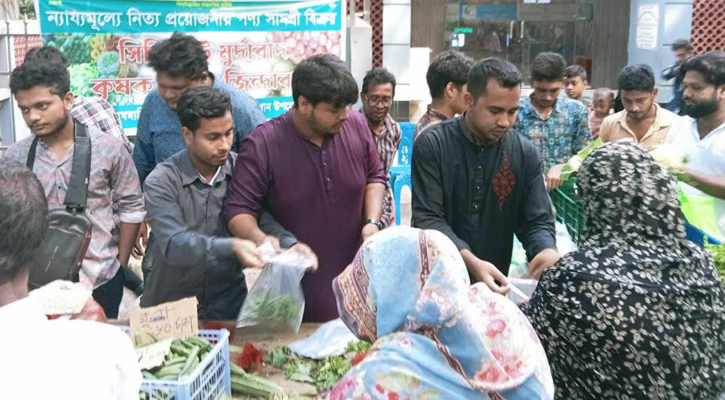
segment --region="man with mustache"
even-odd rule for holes
[[[469,74],[465,97],[468,109],[460,117],[444,121],[423,131],[414,142],[412,160],[412,195],[413,227],[437,230],[447,235],[457,246],[473,281],[483,281],[495,292],[505,294],[509,288],[507,275],[511,259],[514,233],[524,245],[529,261],[529,274],[536,279],[560,258],[556,250],[554,218],[542,175],[543,163],[534,145],[512,129],[518,112],[522,78],[520,73],[511,62],[497,58],[487,58],[475,64]]]
[[[247,289],[242,268],[264,266],[253,242],[230,237],[221,215],[223,201],[230,181],[236,156],[231,150],[234,137],[231,98],[219,89],[211,87],[187,89],[178,100],[177,112],[182,126],[182,134],[187,147],[158,165],[145,179],[144,190],[148,213],[147,219],[155,234],[156,245],[152,248],[155,265],[148,278],[140,305],[146,307],[191,296],[197,296],[199,316],[208,319],[235,319],[246,295]]]
[[[385,174],[388,175],[397,151],[402,139],[402,133],[400,127],[389,113],[395,94],[396,79],[394,75],[385,69],[376,69],[367,72],[363,80],[361,94],[363,105],[362,110],[367,120],[371,134],[375,142]],[[392,187],[386,191],[381,220],[381,227],[386,227],[395,222],[392,216],[394,205]]]
[[[588,116],[586,107],[580,102],[569,98],[562,93],[566,71],[566,61],[559,53],[545,52],[537,55],[532,62],[530,81],[534,91],[531,95],[521,99],[517,120],[513,128],[532,142],[538,150],[543,163],[547,189],[551,190],[562,185],[561,174],[563,167],[570,158],[586,147],[591,139],[591,131],[588,125]]]
[[[224,83],[221,75],[217,76],[210,71],[206,52],[202,43],[192,35],[176,32],[169,38],[161,41],[153,46],[148,53],[149,65],[156,73],[156,88],[149,93],[140,112],[133,157],[142,185],[146,178],[157,165],[185,148],[185,141],[180,133],[182,128],[176,110],[180,96],[189,88],[210,86],[219,89],[230,97],[232,104],[232,117],[234,121],[232,151],[238,152],[242,140],[259,124],[266,120],[257,102],[247,94]],[[139,237],[134,249],[134,256],[144,255],[142,267],[144,276],[149,276],[154,264],[152,247],[155,241],[153,234],[149,235],[146,224],[142,224]],[[148,249],[148,254],[144,254],[144,248]]]
[[[630,139],[641,146],[648,150],[652,150],[665,143],[672,126],[680,117],[668,110],[660,107],[656,100],[658,90],[655,86],[655,77],[652,68],[643,64],[626,66],[620,73],[618,80],[620,94],[625,109],[604,119],[599,131],[599,136],[604,143],[624,139]]]
[[[688,177],[696,189],[689,190],[691,194],[703,196],[703,192],[713,197],[719,232],[707,232],[725,239],[725,51],[713,51],[695,57],[687,61],[682,68],[684,74],[683,85],[683,102],[684,110],[689,117],[683,117],[672,127],[667,141],[684,152],[688,160],[685,170]]]
[[[299,240],[292,248],[317,258],[320,266],[316,273],[305,276],[302,283],[306,303],[304,320],[310,322],[325,322],[339,317],[331,281],[350,264],[362,242],[379,231],[387,180],[366,120],[362,114],[348,108],[358,100],[358,87],[349,69],[342,60],[332,55],[314,55],[298,64],[292,76],[293,108],[285,114],[259,125],[243,142],[228,193],[225,214],[230,232],[237,237],[255,241],[264,236],[259,226],[260,210],[263,206],[285,228]]]

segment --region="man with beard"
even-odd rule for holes
[[[402,133],[400,127],[389,113],[395,94],[396,78],[385,69],[373,69],[368,71],[363,80],[361,95],[363,106],[363,112],[367,120],[371,134],[375,142],[385,174],[388,175],[397,151],[402,139]],[[393,212],[393,193],[390,187],[386,193],[383,208],[383,214],[381,218],[382,228],[392,224],[391,216]]]
[[[534,93],[521,99],[518,115],[513,129],[527,138],[535,145],[544,164],[542,172],[545,176],[547,189],[551,190],[562,185],[561,172],[567,161],[585,147],[591,139],[591,131],[589,127],[587,109],[581,102],[569,98],[561,93],[566,72],[566,61],[559,53],[545,52],[537,55],[532,63],[530,80]]]
[[[649,66],[641,64],[624,67],[618,77],[619,90],[625,109],[604,119],[599,131],[599,136],[604,143],[624,139],[630,139],[641,146],[648,150],[652,150],[665,143],[672,126],[680,117],[668,110],[660,107],[656,101],[658,90],[655,86],[655,79],[653,70]]]
[[[688,160],[685,171],[695,189],[690,190],[691,194],[703,196],[703,192],[714,197],[715,212],[718,219],[719,232],[707,232],[725,239],[725,51],[713,51],[688,60],[682,67],[684,73],[683,86],[683,106],[688,117],[683,117],[672,127],[667,141],[684,152]]]
[[[214,87],[201,87],[186,90],[178,101],[177,111],[182,127],[182,132],[187,148],[158,165],[147,178],[144,185],[149,224],[155,233],[154,264],[140,305],[147,307],[192,296],[198,298],[198,313],[201,318],[229,320],[236,318],[247,292],[242,266],[263,268],[263,263],[252,241],[231,238],[221,217],[222,205],[232,173],[237,155],[230,150],[234,139],[230,97]]]
[[[487,58],[475,64],[468,77],[466,99],[468,109],[460,117],[442,122],[425,130],[415,141],[412,159],[412,209],[413,227],[438,230],[450,238],[457,246],[473,281],[482,281],[495,292],[504,294],[509,290],[507,276],[511,259],[514,233],[523,244],[529,261],[529,274],[537,280],[543,271],[560,259],[556,250],[554,218],[542,176],[543,163],[534,145],[512,129],[519,107],[522,77],[516,67],[508,61],[496,58]]]
[[[335,297],[332,291],[331,281],[350,264],[363,240],[378,232],[387,180],[365,116],[348,108],[358,99],[358,88],[349,70],[339,58],[331,55],[315,55],[301,62],[292,74],[294,109],[261,125],[243,142],[227,197],[225,212],[230,232],[237,237],[257,242],[265,234],[259,229],[257,218],[262,207],[268,210],[281,225],[292,233],[301,242],[292,247],[318,257],[319,267],[316,273],[306,276],[302,282],[306,302],[304,321],[323,322],[339,317]]]
[[[93,297],[103,308],[108,318],[116,318],[124,287],[124,275],[119,266],[127,265],[133,244],[145,215],[143,198],[138,177],[131,158],[121,141],[89,125],[86,129],[91,142],[91,159],[86,214],[92,224],[92,237],[80,271],[80,281],[93,291]],[[65,208],[64,203],[71,175],[76,128],[80,123],[71,117],[74,96],[70,91],[69,75],[64,65],[57,63],[26,63],[14,70],[10,78],[10,88],[33,136],[19,141],[8,149],[6,156],[25,164],[30,151],[35,148],[33,170],[45,190],[49,209]],[[118,229],[114,220],[114,207],[117,211],[120,222]]]

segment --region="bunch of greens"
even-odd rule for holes
[[[725,288],[725,244],[716,245],[714,244],[710,244],[706,242],[705,245],[706,250],[711,254],[713,258],[717,268],[720,274],[722,283]]]
[[[90,81],[99,77],[99,72],[97,66],[91,63],[84,63],[82,64],[72,64],[68,67],[71,79],[71,91],[77,96],[89,97],[94,95],[92,88],[93,85]]]
[[[295,354],[287,347],[279,347],[266,354],[264,361],[273,367],[284,371],[286,379],[293,381],[308,383],[312,384],[319,388],[327,388],[331,387],[336,383],[352,368],[351,361],[360,353],[367,352],[370,348],[370,344],[366,342],[361,341],[359,342],[349,342],[345,355],[330,357],[318,360],[302,357]]]
[[[272,323],[276,322],[283,326],[289,326],[293,327],[299,324],[297,322],[300,318],[303,304],[295,299],[283,294],[275,296],[255,297],[247,298],[249,304],[244,307],[249,307],[247,311],[258,321],[266,321]]]

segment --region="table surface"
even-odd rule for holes
[[[243,347],[245,343],[249,343],[260,349],[268,351],[280,346],[286,346],[296,341],[309,337],[322,324],[316,323],[303,323],[298,333],[276,333],[266,330],[253,327],[235,329],[234,339],[230,342],[236,346]],[[285,380],[283,372],[270,366],[265,365],[260,370],[259,375],[280,385],[291,398],[318,398],[316,389],[313,385]],[[234,399],[246,399],[247,397],[241,397],[235,396]]]
[[[256,327],[236,328],[235,321],[205,321],[199,320],[199,329],[217,329],[226,328],[230,333],[230,344],[241,347],[249,343],[262,350],[269,351],[280,346],[286,346],[296,341],[309,337],[322,324],[318,323],[303,323],[298,333],[288,332],[271,332],[267,329],[261,329]],[[322,398],[318,393],[314,385],[286,380],[283,372],[270,366],[264,365],[260,370],[259,375],[278,384],[283,388],[290,399],[299,399]],[[108,324],[128,326],[129,320],[109,320]],[[235,395],[233,399],[250,399],[250,397]]]

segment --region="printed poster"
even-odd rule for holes
[[[137,127],[139,113],[145,97],[156,86],[155,73],[147,64],[149,48],[177,31],[192,34],[202,42],[209,60],[209,68],[216,78],[247,93],[257,100],[268,119],[286,112],[292,106],[291,75],[296,65],[305,58],[315,54],[333,54],[343,59],[345,52],[344,24],[345,6],[342,0],[200,2],[194,1],[39,0],[39,15],[43,44],[57,47],[68,57],[72,91],[77,95],[103,97],[117,109],[124,128],[133,130]]]

